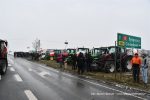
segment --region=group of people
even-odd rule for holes
[[[85,53],[85,55],[81,52],[80,52],[77,58],[77,64],[78,70],[78,74],[83,74],[85,70],[86,71],[88,72],[92,71],[91,65],[92,61],[93,60],[90,52],[89,53]]]
[[[76,54],[72,54],[71,56],[71,60],[72,70],[76,70],[77,69],[78,70],[78,74],[82,74],[86,71],[89,72],[87,71],[92,71],[91,65],[92,61],[92,57],[90,52],[88,53],[83,54],[81,51],[78,55],[78,57]],[[67,61],[63,55],[61,53],[58,57],[58,59],[61,69],[64,62],[65,64]]]
[[[142,57],[139,57],[138,53],[135,53],[135,54],[131,61],[132,65],[133,78],[134,82],[135,82],[139,83],[140,75],[140,68],[142,71],[142,76],[143,82],[145,87],[147,87],[148,79],[148,69],[149,63],[148,56],[146,54],[142,54]],[[92,71],[91,64],[93,59],[92,58],[90,52],[88,53],[83,54],[81,51],[78,55],[78,57],[76,54],[72,54],[71,56],[72,66],[72,70],[76,70],[76,69],[78,70],[78,74],[83,74],[84,72],[85,71],[90,72],[88,71]],[[64,59],[66,58],[61,54],[58,57],[58,59],[61,69],[63,64],[64,63],[68,61]]]
[[[146,54],[142,54],[142,58],[140,57],[139,57],[138,53],[135,53],[135,55],[132,59],[131,61],[132,65],[133,77],[134,82],[140,83],[139,82],[140,76],[139,78],[140,74],[140,68],[142,71],[142,79],[145,87],[147,87],[148,79],[148,69],[149,63],[148,56]]]

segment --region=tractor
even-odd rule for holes
[[[92,65],[91,63],[92,70],[100,70],[100,68],[97,62],[102,58],[102,55],[106,54],[107,50],[107,47],[102,47],[98,48],[94,48],[89,51],[91,51],[92,61]]]
[[[59,49],[53,49],[55,50],[51,50],[50,53],[50,59],[53,60],[57,60],[58,55],[61,54],[61,50]]]
[[[8,65],[7,52],[7,48],[8,42],[4,40],[0,40],[0,75],[4,75],[6,73]]]
[[[85,55],[87,53],[89,53],[89,48],[77,48],[76,53],[77,55],[77,57],[80,52],[84,54]]]
[[[89,51],[91,51],[91,55],[94,60],[97,60],[100,55],[100,48],[94,48]]]
[[[101,55],[106,53],[107,49],[107,47],[103,47],[99,48],[94,48],[90,50],[91,54],[92,57],[94,61],[99,59],[101,56]]]
[[[131,69],[131,64],[130,62],[132,58],[132,55],[128,55],[127,50],[124,48],[123,48],[116,46],[111,46],[106,48],[105,47],[105,52],[103,52],[101,56],[100,56],[98,61],[96,62],[100,68],[102,70],[106,72],[114,72],[115,70],[118,71],[130,71]],[[116,64],[116,68],[115,66]]]
[[[67,58],[67,62],[68,64],[72,64],[73,60],[72,62],[72,57],[75,53],[76,55],[76,49],[74,49],[68,48],[67,51],[68,55]]]

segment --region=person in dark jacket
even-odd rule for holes
[[[88,54],[87,52],[85,56],[86,60],[86,66],[87,72],[92,71],[91,65],[92,61],[92,57],[90,51]]]
[[[80,52],[77,58],[78,71],[78,74],[83,74],[84,72],[85,59],[83,53]]]
[[[75,70],[77,69],[77,64],[76,66],[77,62],[77,58],[76,54],[72,54],[74,55],[71,55],[72,65],[72,69]]]

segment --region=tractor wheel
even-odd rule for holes
[[[0,65],[1,69],[0,67],[0,74],[2,75],[6,74],[7,68],[7,62],[6,61],[2,61]]]
[[[131,61],[132,57],[128,57],[126,60],[124,66],[125,64],[124,68],[127,70],[125,71],[131,71],[132,67]]]
[[[112,74],[115,70],[115,65],[113,61],[107,61],[105,65],[105,71],[107,72],[111,72]]]

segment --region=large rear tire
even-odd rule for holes
[[[107,61],[105,64],[105,72],[108,72],[113,73],[115,70],[115,65],[113,61]]]
[[[131,71],[132,67],[131,61],[132,57],[128,57],[125,62],[124,65],[125,70],[127,71]]]
[[[1,61],[0,68],[0,73],[1,75],[5,75],[7,71],[7,61]]]

